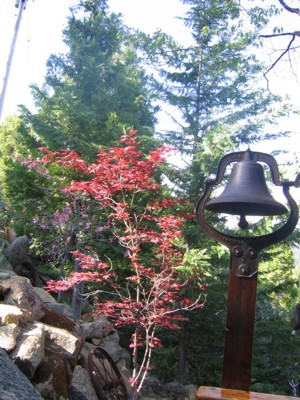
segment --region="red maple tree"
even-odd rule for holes
[[[191,288],[192,282],[181,277],[178,268],[183,262],[183,255],[178,244],[182,235],[181,229],[184,219],[192,216],[179,213],[180,201],[161,197],[162,186],[154,178],[158,168],[172,149],[164,147],[149,152],[146,158],[139,149],[136,132],[132,131],[121,138],[120,145],[112,148],[108,151],[100,150],[96,163],[89,164],[73,151],[65,150],[58,152],[52,152],[45,148],[41,149],[45,154],[41,160],[44,164],[55,163],[80,173],[81,180],[75,180],[63,189],[66,193],[95,199],[105,214],[105,224],[109,224],[114,239],[124,250],[124,256],[129,266],[129,272],[123,281],[118,277],[113,265],[105,260],[105,253],[97,257],[76,250],[73,253],[81,268],[81,272],[74,272],[62,280],[48,282],[47,289],[51,291],[67,290],[83,282],[109,286],[112,296],[95,304],[94,316],[105,315],[117,326],[133,326],[133,333],[131,341],[133,370],[130,380],[132,391],[140,391],[147,373],[151,367],[150,362],[153,348],[161,346],[160,340],[156,335],[157,326],[178,330],[180,321],[187,320],[182,311],[204,306],[200,299],[201,288],[194,300],[183,295],[185,288]]]

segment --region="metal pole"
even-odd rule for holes
[[[27,0],[23,2],[22,0],[19,6],[19,10],[18,17],[16,22],[14,36],[12,42],[8,59],[7,64],[6,71],[3,83],[3,86],[0,99],[0,121],[2,117],[3,108],[6,94],[8,83],[13,58],[17,39],[20,26],[23,12],[24,11]]]

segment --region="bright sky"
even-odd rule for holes
[[[18,104],[24,104],[30,108],[34,108],[30,93],[29,86],[32,82],[41,84],[46,71],[45,64],[50,54],[62,52],[65,48],[62,42],[62,29],[67,23],[66,18],[69,13],[69,7],[78,2],[75,0],[27,0],[27,5],[23,15],[12,65],[3,112],[3,117],[15,111]],[[176,16],[185,14],[186,7],[178,0],[109,0],[108,2],[113,12],[121,12],[124,16],[125,23],[129,26],[135,27],[150,33],[159,28],[175,37],[179,41],[188,41],[188,33]],[[10,47],[12,41],[18,10],[15,6],[16,0],[0,0],[0,77],[1,89]],[[288,71],[289,65],[282,63],[276,71],[276,76],[271,81],[271,87],[281,94],[287,94],[293,98],[293,102],[300,107],[300,86],[295,76],[291,76],[290,71]],[[283,148],[296,148],[295,140],[300,140],[300,117],[295,118],[291,116],[284,123],[286,129],[298,132],[288,141],[282,143]],[[288,14],[287,26],[289,30],[299,23],[299,17]],[[269,0],[274,4],[274,0]]]
[[[46,71],[45,66],[46,61],[50,54],[64,51],[61,32],[66,23],[66,18],[69,13],[69,7],[78,2],[74,0],[28,0],[26,8],[23,14],[12,65],[3,112],[4,117],[16,110],[18,103],[26,104],[29,108],[33,105],[28,87],[32,82],[41,84]],[[113,12],[120,12],[125,15],[127,25],[139,28],[149,33],[159,28],[170,34],[178,37],[179,31],[181,41],[186,34],[183,29],[178,30],[180,22],[175,20],[175,15],[183,15],[185,7],[179,0],[109,0],[109,4]],[[17,19],[18,10],[15,6],[16,0],[0,0],[0,67],[1,91],[2,89],[2,80],[5,74],[6,65]]]
[[[3,117],[17,110],[17,104],[24,104],[33,110],[33,103],[30,92],[29,85],[33,82],[41,85],[46,71],[45,64],[50,54],[63,52],[66,48],[62,42],[62,31],[67,22],[66,18],[69,13],[69,7],[78,2],[75,0],[27,0],[27,7],[24,11],[13,60],[3,111]],[[108,0],[112,11],[122,13],[126,24],[150,33],[159,28],[171,35],[181,42],[187,41],[189,36],[187,31],[175,17],[179,15],[184,15],[186,8],[179,0]],[[0,0],[0,91],[2,91],[2,80],[5,74],[6,64],[17,18],[18,10],[15,6],[15,0]],[[291,75],[288,64],[281,63],[271,81],[271,87],[281,94],[287,94],[293,99],[293,103],[300,108],[300,85],[295,76]],[[300,116],[291,116],[283,121],[283,128],[294,132],[293,137],[274,144],[279,149],[294,152],[299,149],[300,137]],[[287,25],[289,31],[299,24],[299,17],[288,15]],[[254,151],[271,152],[269,145],[264,144],[255,147]],[[299,189],[292,189],[293,196],[299,197]],[[286,178],[293,179],[296,177],[292,176]]]
[[[27,6],[24,12],[19,33],[11,71],[4,111],[5,116],[15,110],[17,104],[24,103],[29,106],[29,94],[28,85],[33,82],[42,83],[45,72],[45,62],[50,54],[63,51],[62,37],[61,32],[66,23],[66,18],[69,13],[69,7],[78,2],[75,0],[27,0]],[[178,0],[109,0],[109,5],[113,11],[122,13],[127,24],[150,33],[159,28],[175,37],[179,41],[188,41],[188,33],[176,16],[185,14],[186,7]],[[0,0],[0,69],[1,89],[10,47],[17,18],[18,10],[15,6],[16,0]],[[294,91],[295,81],[289,86],[291,79],[287,81],[283,78],[288,75],[285,64],[281,63],[281,67],[277,69],[282,86],[291,95]],[[288,27],[292,29],[291,25],[299,22],[299,18],[289,14]],[[270,0],[273,4],[276,0]],[[300,88],[298,83],[298,93]],[[296,23],[292,21],[293,17]]]

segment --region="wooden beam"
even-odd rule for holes
[[[195,399],[198,400],[219,400],[223,399],[230,400],[290,400],[295,400],[295,397],[268,394],[252,392],[220,388],[201,386],[197,391]]]
[[[257,278],[257,274],[251,277],[239,277],[230,271],[229,281],[228,296],[227,319],[225,331],[225,345],[222,384],[223,388],[246,390],[250,389],[251,374],[252,354],[254,327],[256,298]]]

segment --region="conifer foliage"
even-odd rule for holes
[[[110,13],[106,0],[81,1],[72,8],[72,14],[62,36],[67,47],[67,54],[52,54],[47,61],[47,72],[43,86],[31,85],[37,111],[32,113],[23,106],[22,113],[28,129],[33,131],[40,144],[52,149],[71,148],[92,159],[97,153],[99,145],[109,147],[116,144],[121,134],[131,129],[138,129],[140,136],[151,137],[154,125],[154,116],[149,94],[146,88],[146,79],[144,70],[139,65],[137,53],[130,41],[130,29],[123,24],[119,14]]]

